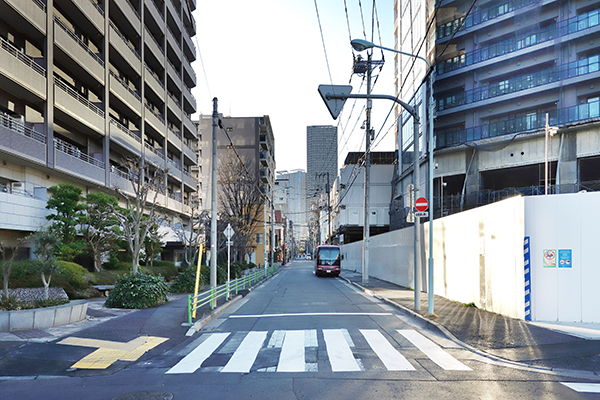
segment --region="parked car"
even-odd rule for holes
[[[315,255],[315,275],[320,276],[324,275],[339,276],[341,267],[341,261],[342,257],[339,246],[329,245],[322,245],[316,248]]]

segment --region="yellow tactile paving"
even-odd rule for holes
[[[71,366],[72,368],[85,369],[105,369],[117,361],[135,361],[139,358],[146,352],[169,339],[167,338],[147,336],[142,336],[125,343],[83,338],[70,337],[58,342],[58,344],[88,347],[96,347],[98,349]]]

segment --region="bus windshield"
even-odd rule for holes
[[[333,265],[340,266],[340,248],[322,248],[318,250],[317,265],[324,265],[333,266]]]

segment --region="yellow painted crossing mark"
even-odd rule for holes
[[[58,342],[58,344],[96,348],[98,349],[71,366],[71,368],[86,369],[105,369],[117,361],[135,361],[148,351],[162,343],[168,340],[168,338],[155,337],[151,336],[141,336],[128,342],[118,342],[84,338],[70,337]]]

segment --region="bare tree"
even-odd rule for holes
[[[189,223],[186,224],[182,215],[178,214],[173,216],[173,219],[178,222],[180,228],[174,230],[178,237],[184,248],[183,260],[186,265],[191,265],[198,252],[200,244],[204,242],[204,238],[202,234],[202,229],[208,217],[208,212],[199,210],[199,203],[197,200],[191,202],[191,214],[189,218]]]
[[[126,171],[134,195],[121,188],[115,187],[116,192],[123,197],[127,207],[116,213],[121,223],[122,237],[128,244],[133,258],[132,262],[133,274],[137,274],[139,264],[140,252],[144,244],[144,240],[153,224],[157,223],[157,216],[156,212],[158,195],[165,192],[166,170],[159,168],[150,168],[143,158],[127,159],[122,160],[122,166]]]
[[[100,192],[88,194],[85,199],[86,205],[86,212],[85,216],[80,217],[80,231],[89,246],[90,246],[94,261],[94,267],[95,271],[100,271],[102,260],[102,253],[110,249],[112,243],[116,238],[119,221],[116,216],[116,211],[119,209],[116,197]]]
[[[9,296],[8,287],[9,279],[14,261],[18,251],[18,247],[11,247],[0,243],[0,264],[2,272],[3,282],[4,299],[8,300]]]
[[[258,227],[264,222],[262,213],[263,209],[264,197],[260,190],[257,177],[249,174],[237,158],[231,157],[220,164],[218,169],[220,189],[218,195],[220,212],[220,219],[225,226],[230,223],[235,232],[234,246],[237,253],[238,262],[242,256],[251,252],[254,247],[254,236]],[[225,241],[224,236],[222,241],[224,246]],[[220,240],[222,235],[219,235]]]

